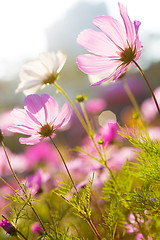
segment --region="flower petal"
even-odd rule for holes
[[[11,113],[11,118],[13,125],[25,126],[32,129],[38,129],[38,126],[35,121],[33,121],[27,113],[26,110],[22,109],[20,109],[16,108],[18,109],[13,109],[13,111]]]
[[[36,131],[33,129],[26,126],[20,125],[12,125],[14,126],[9,126],[8,129],[9,131],[23,134],[30,135],[35,134]]]
[[[67,57],[67,55],[61,51],[59,51],[57,52],[57,56],[59,63],[59,65],[57,69],[57,73],[59,73],[63,67],[66,61]]]
[[[46,113],[44,108],[44,104],[41,100],[41,97],[39,95],[35,94],[30,94],[32,95],[29,95],[25,98],[24,103],[24,108],[29,112],[37,119],[39,123],[43,125],[46,121]],[[49,99],[49,94],[48,97]]]
[[[131,21],[128,15],[127,10],[127,9],[123,4],[119,3],[118,3],[120,11],[121,16],[123,20],[125,27],[127,36],[127,40],[131,48],[132,47],[133,47],[136,37],[136,33],[134,24]]]
[[[58,125],[58,127],[62,126],[61,127],[66,125],[69,121],[71,117],[71,110],[68,103],[65,103],[62,107],[58,115],[53,124],[56,126]]]
[[[44,106],[46,114],[46,122],[49,123],[54,121],[58,114],[58,104],[55,99],[54,99],[50,96],[47,94],[42,94],[41,96],[41,100]]]
[[[20,70],[20,75],[21,81],[25,81],[25,79],[23,77],[23,72],[27,74],[29,76],[36,78],[44,78],[44,75],[45,77],[48,73],[48,70],[46,68],[41,62],[42,61],[37,60],[35,61],[34,61],[27,63],[23,65],[21,71]]]
[[[77,42],[78,44],[90,52],[95,54],[97,55],[106,56],[115,55],[116,51],[118,51],[119,50],[115,44],[113,44],[113,43],[104,33],[96,31],[92,29],[87,29],[83,31],[78,35]]]
[[[42,141],[43,139],[44,138],[39,135],[33,135],[33,136],[26,138],[20,138],[19,141],[21,144],[32,145],[36,144]]]
[[[94,17],[93,24],[97,27],[101,30],[101,31],[105,33],[105,34],[115,45],[120,47],[123,48],[127,45],[126,38],[126,34],[122,24],[117,20],[112,17],[103,15],[104,16],[99,16],[95,18]]]
[[[117,67],[120,64],[106,57],[98,56],[97,56],[90,54],[84,54],[77,57],[77,63],[79,68],[84,72],[91,75],[99,75],[107,72],[112,70],[112,69]]]

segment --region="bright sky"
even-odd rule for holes
[[[61,18],[65,12],[78,2],[105,2],[108,9],[111,15],[116,18],[120,20],[119,10],[117,5],[118,1],[116,0],[13,0],[0,0],[0,62],[0,78],[4,78],[11,77],[10,74],[15,74],[19,69],[25,58],[30,60],[36,58],[39,52],[47,50],[47,41],[45,33],[46,28],[55,21]],[[121,0],[127,7],[129,15],[132,20],[140,20],[142,24],[140,31],[146,34],[150,32],[160,34],[160,0],[145,1],[147,0]]]

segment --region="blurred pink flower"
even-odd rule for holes
[[[2,112],[0,115],[0,129],[2,130],[3,134],[7,136],[13,134],[7,129],[8,127],[8,125],[9,127],[11,123],[10,112],[12,111],[7,110],[9,111]]]
[[[45,84],[52,84],[59,76],[59,74],[64,65],[66,61],[66,56],[62,51],[58,51],[57,53],[52,52],[48,52],[40,53],[39,55],[39,59],[35,61],[30,62],[26,64],[24,64],[20,72],[20,79],[21,81],[16,90],[16,92],[22,92],[26,95],[34,93],[45,86]]]
[[[5,219],[0,222],[0,227],[2,227],[8,234],[12,236],[16,235],[16,230],[14,226],[9,222]]]
[[[92,29],[86,29],[80,33],[77,39],[77,43],[87,50],[93,54],[84,54],[77,57],[77,63],[80,69],[87,74],[92,75],[99,75],[107,73],[111,73],[110,75],[97,82],[91,85],[98,85],[107,80],[111,79],[115,80],[119,78],[122,74],[126,72],[130,63],[134,64],[132,60],[136,61],[141,56],[142,46],[138,36],[138,30],[140,22],[135,20],[133,24],[128,15],[126,7],[120,3],[118,3],[120,11],[121,16],[123,20],[125,28],[123,27],[121,23],[112,17],[104,15],[100,16],[94,18],[93,24],[103,32],[96,31]]]
[[[27,177],[27,184],[30,189],[31,187],[31,192],[33,195],[39,191],[40,189],[41,191],[42,184],[46,183],[50,178],[50,174],[49,173],[45,173],[40,169],[38,169],[35,174],[31,175]]]
[[[24,154],[27,160],[27,169],[32,169],[33,166],[35,166],[35,164],[48,164],[52,165],[52,169],[53,171],[58,168],[59,162],[59,156],[57,152],[49,142],[45,141],[43,142],[41,142],[36,145],[32,146],[28,146],[25,151]]]
[[[41,234],[43,230],[41,224],[39,222],[35,222],[31,227],[32,232],[36,234]]]
[[[86,104],[86,108],[89,113],[93,114],[97,114],[104,110],[106,108],[107,104],[105,100],[104,99],[96,98],[98,99],[93,99],[87,102]]]
[[[103,142],[104,140],[103,146],[104,146],[109,143],[111,143],[114,139],[116,137],[118,128],[117,123],[113,122],[114,123],[110,122],[108,122],[100,129],[99,133],[96,138],[98,137],[102,137]]]
[[[8,128],[10,131],[28,135],[32,135],[30,137],[26,138],[20,138],[19,140],[21,144],[33,145],[38,143],[47,137],[54,137],[55,135],[55,130],[56,130],[64,126],[69,122],[71,115],[71,111],[67,102],[64,104],[60,111],[59,112],[57,101],[47,94],[42,94],[41,96],[34,94],[27,96],[24,101],[24,109],[14,109],[11,113],[12,121],[12,125]]]
[[[148,98],[142,103],[141,108],[142,116],[145,121],[149,122],[153,121],[156,116],[158,113],[156,106],[154,102],[153,98]],[[158,104],[160,104],[160,87],[159,87],[154,90],[154,94],[157,100]]]

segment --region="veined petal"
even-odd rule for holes
[[[45,109],[46,117],[45,121],[48,123],[50,123],[54,121],[58,114],[58,104],[55,99],[54,99],[50,96],[47,94],[42,94],[41,96],[41,100],[43,104]]]
[[[32,145],[36,144],[42,141],[44,138],[39,135],[33,135],[33,136],[26,138],[20,138],[19,141],[21,144]]]
[[[43,125],[44,122],[45,124],[46,117],[46,113],[45,111],[43,102],[41,101],[41,97],[39,95],[35,94],[30,94],[32,95],[29,95],[25,98],[24,103],[24,108],[29,112],[37,119],[39,123]]]
[[[36,93],[39,89],[43,88],[44,85],[38,84],[40,85],[30,86],[30,88],[23,90],[24,95],[27,95],[25,96]]]
[[[101,30],[101,31],[105,33],[105,34],[115,45],[120,47],[123,48],[127,45],[126,39],[126,35],[125,30],[122,24],[117,20],[110,16],[108,16],[102,15],[104,16],[99,16],[95,18],[94,17],[93,24],[97,27]]]
[[[125,27],[127,36],[127,40],[129,44],[130,47],[133,47],[134,41],[135,43],[136,35],[135,28],[133,23],[131,21],[128,15],[127,10],[127,9],[123,4],[119,3],[118,3],[120,11],[121,16],[123,20]]]
[[[91,86],[95,86],[99,85],[104,82],[108,80],[112,79],[112,81],[116,80],[117,79],[124,73],[127,71],[128,65],[126,67],[122,66],[117,69],[118,68],[114,69],[114,70],[110,75],[103,79],[95,83],[91,84]]]
[[[9,131],[23,134],[30,135],[31,135],[36,133],[35,129],[22,125],[12,125],[14,126],[9,126],[8,129]]]
[[[60,51],[57,52],[57,56],[59,64],[59,65],[57,69],[57,73],[59,73],[63,67],[66,61],[67,57],[67,56],[64,52]]]
[[[53,73],[54,72],[55,74],[57,66],[56,55],[53,51],[52,53],[50,52],[44,52],[39,54],[39,58],[44,67],[46,68],[49,73]]]
[[[71,110],[68,103],[65,103],[62,107],[57,117],[53,123],[55,126],[56,126],[60,124],[60,126],[65,126],[69,121],[71,117]]]
[[[112,71],[112,69],[116,68],[119,64],[117,62],[106,57],[101,56],[97,56],[90,54],[84,54],[77,57],[77,63],[79,68],[84,72],[91,75],[99,75],[105,73],[109,72],[107,71]]]
[[[34,92],[42,86],[42,81],[41,79],[37,79],[35,80],[24,81],[20,82],[20,83],[17,88],[15,92],[17,92],[15,93],[21,92],[23,91],[31,88],[32,89],[33,87],[33,90],[29,90],[33,92],[30,93],[36,93]]]
[[[35,78],[44,78],[44,76],[45,76],[49,73],[45,66],[42,64],[40,60],[35,60],[37,61],[34,61],[27,63],[23,65],[21,70],[20,74],[21,81],[23,81],[23,76],[21,74],[22,74],[21,72],[24,72],[30,76],[34,77]]]
[[[87,29],[83,31],[78,35],[77,42],[78,44],[90,52],[95,54],[97,55],[106,56],[110,56],[115,55],[116,51],[118,51],[119,50],[115,44],[113,44],[113,43],[104,33],[96,31],[92,29]]]
[[[11,113],[11,118],[14,125],[22,125],[32,129],[36,129],[34,130],[38,129],[38,126],[35,121],[34,121],[28,116],[27,112],[23,109],[20,109],[16,108],[18,109],[13,109],[13,111]]]

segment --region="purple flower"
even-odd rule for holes
[[[14,226],[9,222],[5,219],[0,222],[0,227],[2,227],[8,234],[12,236],[15,235],[16,235],[16,230]]]
[[[36,234],[41,234],[42,232],[42,228],[39,222],[36,222],[32,225],[31,230]]]
[[[135,20],[133,24],[128,15],[126,7],[119,3],[119,7],[121,16],[123,20],[125,28],[123,27],[121,23],[112,17],[104,15],[100,16],[94,18],[93,23],[101,31],[96,31],[92,29],[86,29],[80,33],[76,42],[92,54],[84,54],[77,57],[77,63],[80,69],[87,74],[92,75],[99,75],[108,73],[112,73],[110,75],[97,82],[91,85],[98,85],[107,80],[111,79],[115,80],[119,78],[122,74],[126,72],[130,63],[134,65],[133,60],[136,61],[141,56],[142,46],[138,36],[138,30],[140,22]]]
[[[32,135],[30,137],[26,138],[20,138],[19,140],[21,144],[33,145],[36,144],[44,139],[44,138],[49,137],[54,137],[55,135],[55,130],[65,126],[69,122],[71,115],[71,111],[67,102],[64,104],[60,111],[59,112],[57,101],[47,94],[43,94],[40,96],[36,94],[31,94],[26,97],[24,101],[24,109],[14,109],[11,113],[12,121],[12,125],[8,128],[10,131],[28,135]]]

